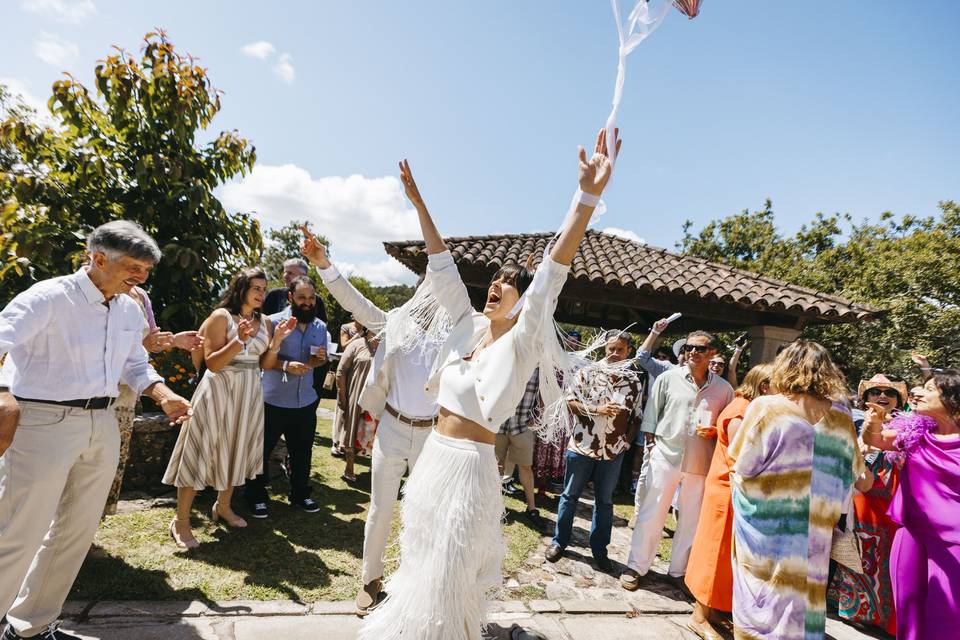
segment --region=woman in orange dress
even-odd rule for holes
[[[697,601],[688,624],[689,628],[705,640],[718,640],[722,637],[710,623],[719,617],[716,612],[732,612],[733,579],[731,554],[733,514],[731,504],[730,474],[734,461],[729,457],[728,446],[733,434],[739,426],[748,405],[756,397],[768,394],[772,365],[762,364],[750,370],[736,392],[736,396],[719,415],[717,421],[717,443],[706,480],[696,536],[688,562],[685,583]]]

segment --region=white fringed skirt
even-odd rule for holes
[[[358,640],[479,640],[485,619],[488,597],[502,585],[501,567],[505,549],[501,530],[504,508],[494,446],[445,436],[434,431],[428,438],[404,488],[401,506],[400,567],[385,581],[386,600],[367,617],[358,636]]]

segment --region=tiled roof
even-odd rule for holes
[[[720,305],[761,314],[774,314],[780,318],[793,317],[807,324],[850,322],[873,319],[884,311],[757,274],[650,246],[617,236],[589,229],[574,259],[565,294],[576,295],[576,291],[588,287],[594,290],[615,291],[621,301],[632,294],[648,300],[657,296],[690,303],[710,303],[715,308]],[[489,275],[505,263],[524,263],[531,252],[536,252],[536,263],[540,262],[543,251],[552,233],[525,234],[447,238],[447,243],[461,271],[481,271]],[[423,273],[427,265],[423,242],[384,242],[387,252],[416,273]],[[665,309],[670,307],[668,300],[663,300]]]

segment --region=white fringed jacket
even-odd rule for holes
[[[526,298],[516,324],[509,331],[479,353],[471,362],[476,378],[473,391],[477,396],[483,420],[480,425],[496,433],[501,424],[513,415],[523,395],[527,382],[540,362],[541,345],[545,331],[554,331],[553,316],[559,294],[567,278],[570,265],[561,265],[545,255],[535,274],[526,294]],[[440,379],[444,369],[467,356],[475,349],[489,325],[489,319],[474,310],[450,251],[429,255],[428,276],[432,283],[434,294],[453,320],[453,330],[441,349],[425,390],[432,394],[438,393]]]

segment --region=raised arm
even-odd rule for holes
[[[407,196],[416,209],[428,255],[427,277],[430,282],[432,293],[456,323],[464,316],[474,311],[470,299],[451,254],[433,222],[413,177],[408,161],[404,160],[399,163],[402,182]]]
[[[579,181],[580,189],[586,197],[581,197],[573,216],[567,223],[551,250],[550,256],[553,261],[563,265],[569,265],[577,251],[596,206],[597,200],[602,193],[612,173],[613,166],[609,159],[605,129],[601,129],[598,135],[593,155],[589,160],[583,147],[579,147]],[[618,156],[622,141],[616,140]]]
[[[442,237],[436,227],[413,178],[408,161],[404,159],[399,164],[401,181],[404,186],[406,195],[417,211],[418,218],[428,254],[442,253],[448,250]]]
[[[548,322],[552,321],[558,297],[566,281],[571,262],[579,246],[599,198],[612,172],[612,166],[607,155],[605,133],[602,129],[597,138],[595,154],[588,161],[583,147],[579,148],[579,185],[583,195],[572,217],[566,220],[558,238],[549,253],[538,267],[530,284],[524,295],[525,299],[514,329],[517,349],[526,350],[539,348],[535,338]]]
[[[324,284],[339,304],[363,325],[376,331],[380,330],[386,322],[387,314],[368,299],[341,274],[328,258],[325,245],[318,240],[309,230],[306,226],[300,226],[301,231],[305,235],[301,250],[303,254],[318,270]]]
[[[649,333],[642,344],[641,344],[637,352],[645,352],[648,354],[652,354],[654,348],[662,332],[670,325],[666,318],[662,318],[654,323]]]

